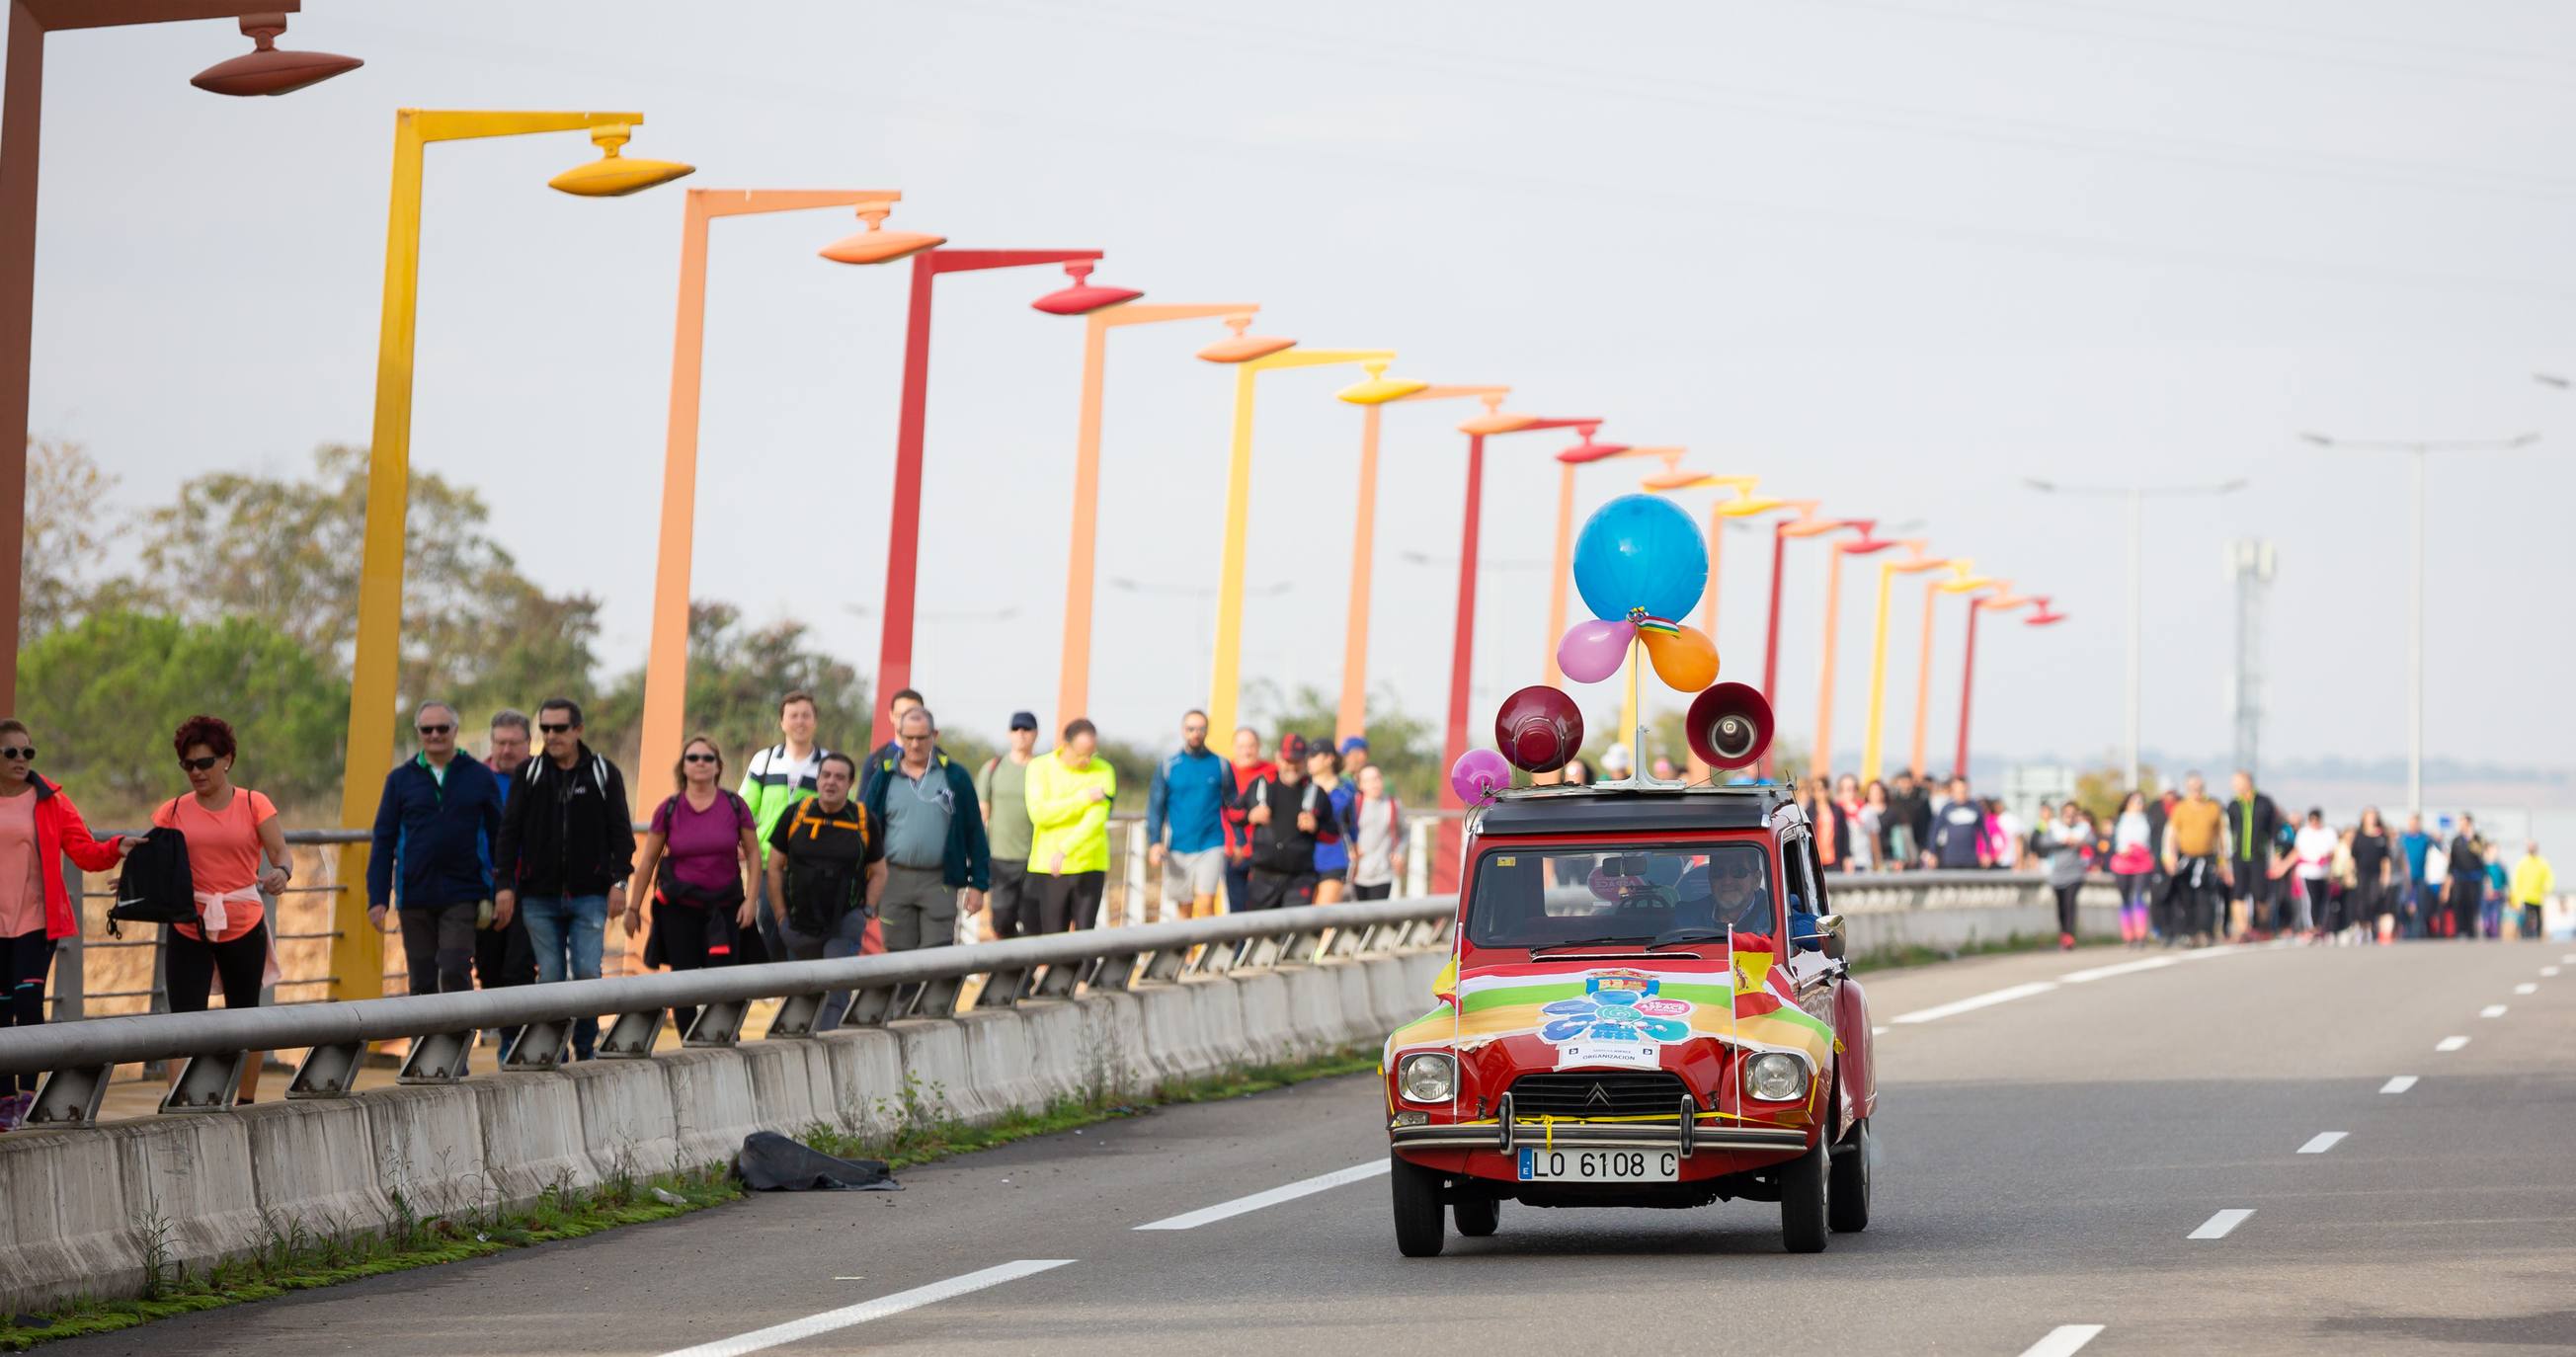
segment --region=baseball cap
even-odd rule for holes
[[[1294,733],[1289,733],[1282,736],[1279,743],[1279,754],[1282,759],[1301,760],[1308,754],[1308,746],[1303,737]]]
[[[1364,736],[1355,735],[1343,738],[1339,747],[1342,753],[1347,754],[1356,750],[1366,750],[1370,747],[1369,742]]]
[[[1009,719],[1008,728],[1012,730],[1038,730],[1039,726],[1036,718],[1032,712],[1023,710],[1014,712]]]

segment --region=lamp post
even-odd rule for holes
[[[2539,440],[2536,431],[2502,439],[2433,440],[2345,440],[2312,432],[2300,437],[2326,450],[2406,452],[2412,455],[2409,663],[2409,724],[2408,803],[2410,814],[2423,812],[2422,777],[2424,740],[2424,640],[2426,463],[2429,455],[2436,452],[2504,451],[2525,447]]]
[[[1920,542],[1909,544],[1909,559],[1882,561],[1880,571],[1865,738],[1860,779],[1863,786],[1881,776],[1890,603],[1890,595],[1895,575],[1958,567],[1962,562],[1920,556]],[[1930,594],[1926,594],[1927,650],[1928,654]]]
[[[2222,496],[2244,488],[2249,482],[2243,478],[2201,484],[2152,487],[2146,486],[2072,485],[2026,476],[2025,484],[2045,493],[2124,498],[2127,505],[2128,637],[2128,668],[2126,694],[2125,741],[2130,790],[2142,787],[2141,725],[2143,628],[2142,623],[2142,556],[2143,502],[2147,497],[2170,498]]]
[[[1935,602],[1940,595],[1972,593],[1989,588],[2002,589],[2009,587],[2006,582],[1975,575],[1970,561],[1962,559],[1951,563],[1955,578],[1947,580],[1936,578],[1926,581],[1922,644],[1918,657],[1918,677],[1910,755],[1907,767],[1918,779],[1926,775],[1926,752],[1928,731],[1930,679],[1935,642]]]
[[[274,50],[273,41],[301,0],[0,0],[8,12],[4,86],[0,86],[0,711],[15,711],[24,521],[44,59],[47,35],[56,31],[238,17],[243,32],[258,41],[258,50],[202,71],[191,83],[218,94],[281,94],[361,65],[355,58]]]
[[[1707,534],[1708,576],[1702,602],[1700,628],[1714,646],[1717,641],[1717,624],[1723,548],[1722,531],[1728,517],[1741,517],[1779,505],[1779,500],[1756,500],[1751,494],[1759,478],[1752,476],[1725,476],[1683,470],[1676,465],[1677,459],[1668,459],[1667,472],[1642,478],[1641,490],[1669,495],[1686,490],[1714,488],[1735,493],[1731,496],[1722,494],[1711,502]],[[1707,780],[1712,770],[1700,759],[1695,749],[1687,750],[1688,778],[1693,783]],[[1759,506],[1749,509],[1734,506]]]
[[[1486,439],[1505,434],[1572,428],[1597,429],[1599,418],[1546,418],[1501,411],[1501,395],[1485,396],[1486,412],[1462,422],[1457,428],[1469,438],[1462,516],[1458,585],[1454,612],[1452,658],[1440,778],[1442,807],[1453,812],[1464,808],[1445,774],[1467,750],[1481,516],[1481,490]],[[1441,819],[1432,875],[1434,891],[1454,890],[1458,879],[1459,821],[1453,817]],[[1559,590],[1567,573],[1562,557],[1553,566]]]
[[[673,791],[668,770],[677,763],[685,724],[688,627],[697,480],[709,225],[716,218],[840,207],[865,207],[899,201],[900,193],[889,190],[691,190],[685,196],[664,472],[644,689],[639,763],[633,774],[637,805],[653,806]]]
[[[1781,504],[1796,516],[1775,522],[1762,687],[1766,699],[1777,701],[1778,640],[1781,628],[1786,542],[1791,538],[1813,536],[1848,526],[1841,520],[1820,519],[1813,516],[1819,500],[1791,500]],[[1760,776],[1767,781],[1775,771],[1775,757],[1767,750],[1759,765]]]
[[[1425,382],[1384,377],[1385,361],[1365,364],[1368,378],[1337,393],[1340,399],[1363,406],[1363,436],[1354,521],[1354,549],[1347,614],[1344,670],[1336,720],[1335,741],[1365,734],[1367,653],[1371,611],[1377,471],[1383,406],[1393,403],[1477,397],[1499,400],[1508,394],[1509,386],[1433,385]]]
[[[1639,451],[1624,444],[1598,442],[1595,436],[1599,421],[1578,425],[1579,443],[1556,454],[1560,467],[1554,557],[1545,647],[1544,680],[1549,686],[1561,686],[1562,678],[1555,650],[1567,627],[1569,589],[1574,531],[1575,470],[1578,466],[1618,456],[1634,455]],[[1631,732],[1622,731],[1617,738],[1631,739]]]
[[[1094,261],[1103,256],[1100,250],[1015,250],[947,249],[939,239],[881,231],[879,224],[885,212],[877,210],[868,230],[825,249],[822,256],[840,263],[873,264],[908,255],[912,262],[894,474],[890,504],[887,566],[870,748],[879,746],[892,735],[891,694],[910,686],[918,565],[922,466],[934,284],[944,274]],[[1104,295],[1096,305],[1107,306],[1120,298]]]
[[[1874,554],[1900,544],[1896,541],[1875,537],[1875,519],[1851,520],[1844,525],[1858,529],[1858,539],[1829,544],[1823,638],[1820,653],[1820,698],[1815,745],[1810,756],[1813,773],[1829,774],[1831,723],[1839,615],[1839,577],[1843,556]],[[1919,544],[1907,543],[1910,549],[1919,550]]]
[[[1126,326],[1250,314],[1258,310],[1251,304],[1140,304],[1130,300],[1102,306],[1087,279],[1090,263],[1067,264],[1074,285],[1037,301],[1038,310],[1086,316],[1083,376],[1078,421],[1075,475],[1055,726],[1059,727],[1087,713],[1093,607],[1096,590],[1096,537],[1102,410],[1104,396],[1106,340],[1109,330]]]
[[[1965,776],[1968,768],[1978,618],[1986,611],[2011,611],[2036,604],[2045,615],[2046,599],[2011,594],[2008,590],[1996,595],[1971,599],[1963,663],[1960,713],[1953,776]],[[2050,616],[2050,621],[2062,620],[2062,615]]]
[[[1227,320],[1233,336],[1199,351],[1203,360],[1235,366],[1236,383],[1209,709],[1211,731],[1230,731],[1235,720],[1239,689],[1243,588],[1248,531],[1255,382],[1262,373],[1303,367],[1393,362],[1394,350],[1298,350],[1295,341],[1246,335],[1249,317],[1239,316]]]
[[[549,186],[580,197],[623,196],[691,173],[686,164],[625,158],[621,151],[642,114],[398,109],[397,114],[385,273],[340,825],[350,830],[369,828],[392,753],[391,720],[397,701],[418,291],[424,150],[429,143],[588,129],[603,156],[553,177]],[[381,991],[381,933],[366,921],[364,891],[342,891],[334,908],[341,945],[356,954],[335,962],[334,998],[376,997]],[[359,842],[340,848],[337,881],[363,882],[368,846]]]

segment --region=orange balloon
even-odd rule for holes
[[[1641,629],[1639,634],[1656,673],[1667,686],[1677,691],[1695,693],[1714,682],[1719,670],[1719,658],[1710,638],[1695,628],[1684,624],[1674,635]]]

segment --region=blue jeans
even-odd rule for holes
[[[576,897],[527,897],[520,902],[520,912],[526,919],[540,983],[600,978],[607,920],[607,898],[603,895]],[[594,1053],[599,1027],[596,1017],[577,1017],[572,1026],[571,1041],[577,1059],[590,1059]]]
[[[783,925],[784,959],[805,960],[838,959],[860,954],[863,938],[870,916],[864,909],[853,909],[842,918],[837,928],[828,935],[817,937]],[[850,1000],[849,991],[826,992],[814,1030],[819,1033],[835,1030]]]

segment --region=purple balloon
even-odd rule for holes
[[[1570,680],[1585,683],[1599,682],[1617,673],[1635,636],[1635,625],[1626,621],[1586,620],[1575,624],[1564,634],[1557,651],[1559,670]]]
[[[1474,748],[1461,755],[1450,771],[1451,787],[1462,803],[1471,806],[1478,805],[1512,785],[1511,767],[1500,752],[1485,748]]]

